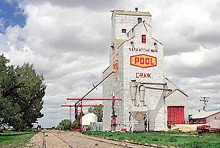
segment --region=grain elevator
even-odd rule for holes
[[[113,98],[121,98],[121,101],[104,101],[103,116],[103,131],[111,131],[109,130],[117,131],[160,131],[168,129],[171,126],[175,124],[185,124],[188,120],[188,96],[175,85],[166,78],[164,77],[163,44],[152,37],[152,18],[150,12],[142,12],[137,9],[135,11],[115,10],[112,11],[112,29],[111,36],[112,44],[110,48],[109,61],[109,66],[103,73],[103,78],[113,71],[115,72],[103,83],[103,97],[106,98],[112,97]]]

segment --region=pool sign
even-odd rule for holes
[[[140,55],[136,55],[130,56],[130,65],[138,67],[145,68],[153,67],[157,66],[157,58],[149,55],[143,54],[138,54]]]

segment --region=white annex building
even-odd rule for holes
[[[103,98],[120,98],[123,100],[108,101],[104,101],[103,116],[103,130],[108,131],[112,130],[141,131],[149,130],[152,131],[159,131],[168,129],[168,127],[174,124],[182,124],[188,121],[188,96],[176,86],[164,77],[163,46],[164,45],[152,37],[152,31],[151,14],[148,12],[139,12],[136,8],[136,11],[112,10],[112,45],[110,49],[109,64],[110,66],[102,73],[104,78],[114,71],[103,83]]]

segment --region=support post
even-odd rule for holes
[[[69,127],[71,131],[72,129],[72,106],[70,106],[70,127]]]

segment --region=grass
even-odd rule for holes
[[[2,132],[4,133],[0,133],[0,147],[3,148],[23,148],[28,141],[37,133],[35,132],[17,132],[11,131],[9,132],[7,131]]]
[[[219,134],[207,133],[200,135],[199,136],[196,132],[192,133],[190,133],[184,132],[186,133],[180,132],[156,132],[132,133],[128,132],[124,133],[120,132],[93,132],[87,131],[82,133],[88,135],[108,138],[113,139],[123,140],[127,140],[135,142],[153,144],[168,146],[174,146],[182,148],[220,148],[220,136]]]

